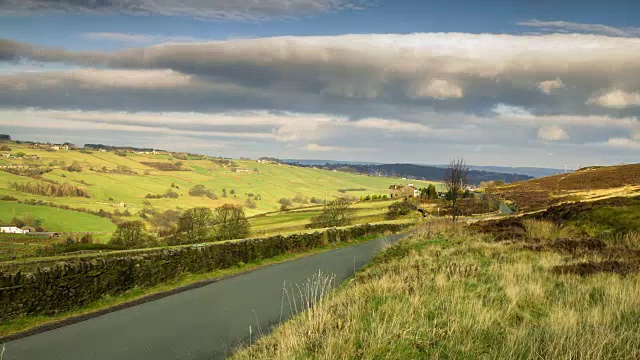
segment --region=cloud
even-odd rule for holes
[[[141,47],[111,53],[70,51],[37,47],[9,41],[0,42],[0,58],[7,60],[23,58],[33,61],[66,63],[81,67],[121,70],[171,70],[202,82],[226,83],[261,93],[255,96],[305,97],[299,106],[309,105],[305,111],[340,102],[345,106],[375,102],[407,106],[423,106],[440,111],[484,113],[499,103],[530,108],[535,113],[538,108],[549,112],[586,114],[592,111],[585,103],[591,95],[616,85],[628,92],[640,88],[640,78],[633,75],[640,72],[640,39],[582,35],[519,36],[483,34],[432,33],[403,35],[350,35],[319,37],[286,37],[239,39],[198,43],[175,43]],[[548,97],[543,93],[564,87],[558,98]],[[218,94],[207,94],[212,99]]]
[[[538,131],[537,135],[539,140],[548,141],[560,141],[569,139],[568,135],[561,127],[557,126],[549,126],[547,127],[541,127]]]
[[[631,139],[627,138],[610,138],[607,143],[609,146],[617,148],[629,149],[636,150],[640,150],[640,141],[635,141]]]
[[[126,33],[112,32],[87,32],[79,34],[82,39],[124,43],[128,43],[136,45],[141,45],[163,43],[178,43],[199,42],[208,41],[205,39],[188,36],[174,36],[154,34]]]
[[[587,104],[595,104],[604,107],[609,108],[613,108],[622,109],[630,107],[636,107],[640,106],[640,92],[627,92],[620,90],[613,90],[598,96],[594,96],[588,99]]]
[[[527,21],[519,22],[518,25],[529,27],[538,28],[543,31],[548,32],[573,32],[595,34],[620,37],[635,37],[640,36],[640,28],[636,27],[620,28],[599,24],[593,24],[562,21],[543,21],[535,19]]]
[[[102,131],[117,131],[119,126],[138,136],[147,130],[164,137],[175,131],[184,138],[254,142],[234,152],[244,157],[241,151],[292,154],[309,144],[339,148],[382,148],[391,150],[379,156],[395,160],[400,156],[422,161],[419,154],[449,152],[483,154],[499,162],[531,154],[547,159],[547,152],[583,157],[585,144],[606,144],[608,139],[629,138],[639,127],[640,107],[631,105],[640,86],[640,57],[640,39],[586,35],[513,36],[509,35],[440,33],[402,35],[360,35],[258,38],[142,46],[122,51],[104,52],[71,51],[59,48],[45,48],[6,40],[0,42],[1,67],[8,68],[23,62],[46,65],[39,71],[0,72],[0,110],[12,109],[12,114],[0,113],[0,127],[17,130],[36,132],[36,122],[64,125],[64,131],[82,131],[90,136],[101,136]],[[603,146],[601,161],[627,161],[633,151]],[[603,106],[614,102],[601,100],[614,89],[622,91],[625,107]]]
[[[325,152],[342,151],[346,150],[345,148],[341,147],[320,145],[315,143],[311,143],[302,148],[305,150],[315,152]]]
[[[556,79],[554,80],[547,80],[540,82],[538,87],[540,91],[546,94],[550,94],[553,90],[565,88],[565,86],[561,79]]]
[[[5,0],[0,3],[0,15],[14,15],[37,14],[60,12],[104,14],[150,15],[173,16],[183,16],[207,19],[248,20],[263,20],[272,18],[301,16],[352,9],[360,9],[369,5],[364,0],[270,0],[266,1],[246,0],[101,0]]]

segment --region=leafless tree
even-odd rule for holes
[[[315,228],[322,227],[330,227],[345,226],[350,224],[353,216],[353,211],[350,207],[351,203],[347,198],[339,198],[338,199],[328,202],[321,213],[311,219],[311,227]]]
[[[460,212],[458,208],[459,206],[458,201],[467,184],[467,177],[468,169],[463,158],[453,158],[446,169],[443,181],[448,192],[449,192],[452,203],[452,212],[453,222],[455,223],[457,217]]]

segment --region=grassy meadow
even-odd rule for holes
[[[280,326],[275,331],[236,353],[233,359],[363,359],[472,358],[505,359],[640,359],[640,321],[640,276],[637,271],[640,260],[636,256],[629,271],[616,271],[605,266],[612,251],[630,251],[619,245],[581,251],[581,242],[569,247],[556,246],[559,240],[548,225],[529,222],[528,232],[547,239],[526,238],[522,241],[497,241],[491,234],[479,233],[463,227],[453,228],[446,222],[432,221],[421,226],[413,237],[387,249],[351,281],[330,294],[313,307]],[[581,271],[597,263],[589,272]],[[640,237],[628,237],[638,243]]]
[[[0,201],[0,223],[7,224],[15,217],[20,218],[26,214],[30,214],[42,220],[42,226],[50,231],[57,232],[113,232],[116,227],[111,221],[105,218],[86,213],[43,206],[31,205],[23,204],[11,201]]]

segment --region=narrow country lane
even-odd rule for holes
[[[397,235],[372,240],[362,244],[334,250],[266,267],[205,286],[54,330],[7,343],[3,360],[79,360],[102,359],[134,360],[187,359],[222,359],[249,337],[249,326],[255,332],[258,323],[263,332],[280,320],[284,284],[302,284],[319,271],[335,275],[335,283],[338,284],[353,275],[354,270],[362,267],[379,251],[384,244],[397,241],[404,235]],[[285,301],[285,316],[290,313]]]

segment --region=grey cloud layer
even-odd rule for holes
[[[185,16],[208,19],[261,20],[276,17],[300,16],[348,9],[358,9],[368,4],[362,0],[99,0],[0,0],[0,14],[15,15],[54,12],[70,12],[75,13],[153,15],[174,16]]]
[[[390,146],[421,146],[424,139],[453,147],[471,143],[475,148],[495,146],[511,148],[525,143],[535,149],[552,146],[561,149],[588,143],[629,152],[635,150],[639,141],[640,89],[640,39],[585,35],[564,35],[528,36],[453,34],[374,35],[348,35],[332,37],[288,37],[232,40],[201,43],[164,44],[111,53],[81,52],[41,48],[6,40],[0,42],[0,61],[62,62],[78,68],[72,70],[0,73],[0,108],[76,109],[104,113],[82,119],[66,114],[45,114],[50,119],[77,123],[119,125],[162,128],[159,133],[167,134],[173,129],[186,136],[197,136],[196,131],[208,131],[211,138],[226,132],[237,134],[239,138],[288,144],[304,151],[336,152],[351,148],[369,148],[372,143]],[[118,112],[193,112],[201,115],[195,124],[176,116],[172,121],[141,123],[146,118],[123,116]],[[228,124],[214,114],[234,114],[247,111],[260,120],[243,129],[241,124]],[[291,117],[287,113],[306,114]]]
[[[28,58],[37,61],[52,62],[59,61],[85,66],[143,70],[171,70],[188,76],[201,83],[229,83],[244,88],[269,92],[307,94],[322,98],[365,102],[370,101],[423,105],[446,111],[484,112],[496,105],[496,101],[527,107],[534,111],[588,113],[595,111],[614,111],[626,116],[637,114],[637,92],[640,88],[640,78],[634,76],[640,69],[640,39],[616,38],[587,35],[512,36],[506,35],[433,34],[409,35],[349,35],[333,37],[289,37],[233,40],[203,43],[163,44],[113,53],[72,52],[61,49],[43,49],[8,41],[0,42],[0,59]]]

